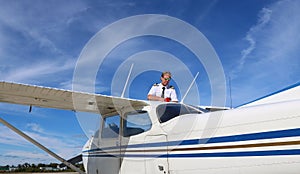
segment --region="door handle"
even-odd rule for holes
[[[158,166],[159,171],[163,171],[164,169],[164,167],[159,165]]]
[[[165,171],[163,166],[159,165],[158,166],[159,171],[163,171],[164,174],[166,174],[166,171]]]

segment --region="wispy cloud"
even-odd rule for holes
[[[73,70],[75,65],[75,60],[73,59],[63,61],[59,60],[51,60],[53,61],[47,60],[39,61],[39,62],[29,65],[19,65],[16,67],[11,68],[7,68],[6,71],[0,71],[1,77],[4,79],[0,79],[6,81],[23,82],[21,83],[31,82],[35,80],[37,82],[43,82],[46,76],[48,81],[49,80],[49,76],[53,76],[51,77],[57,76],[57,73],[64,73],[62,72]]]
[[[47,162],[55,161],[53,157],[49,156],[47,153],[42,151],[37,148],[34,148],[34,146],[18,135],[10,130],[3,126],[0,126],[0,132],[1,130],[0,139],[0,144],[7,144],[6,148],[1,150],[2,155],[6,161],[0,164],[15,164],[28,162],[31,163],[37,163],[41,160]],[[67,159],[72,157],[80,153],[83,145],[79,140],[62,134],[58,135],[50,132],[46,132],[40,125],[35,123],[30,124],[26,124],[30,131],[25,131],[25,133],[45,146],[61,156]],[[24,149],[22,150],[15,150],[17,149]],[[8,148],[12,146],[14,148]],[[8,163],[9,160],[12,163]]]
[[[44,2],[34,1],[20,1],[22,2],[14,1],[5,1],[1,3],[0,20],[0,25],[7,27],[22,34],[24,36],[39,42],[43,46],[48,46],[57,49],[57,48],[51,39],[49,39],[49,35],[48,31],[59,30],[63,30],[63,28],[67,27],[66,22],[67,21],[78,13],[87,8],[84,2],[78,0],[70,1],[62,1],[57,4],[57,2],[51,1]],[[47,11],[47,13],[44,12]]]
[[[204,17],[207,17],[211,11],[216,5],[218,2],[218,0],[214,0],[210,1],[208,5],[202,10],[201,11],[201,15],[198,16],[197,19],[196,23],[198,23],[202,20],[206,18]]]
[[[241,51],[241,56],[236,64],[235,68],[231,71],[231,75],[234,81],[233,84],[234,93],[238,94],[234,101],[241,104],[241,103],[249,101],[283,88],[289,84],[293,84],[299,81],[299,76],[300,72],[299,68],[300,64],[299,54],[300,34],[299,36],[300,24],[300,13],[298,9],[300,2],[296,0],[285,0],[281,1],[278,1],[262,9],[259,13],[257,23],[250,28],[245,37],[246,41],[249,43],[249,46]]]
[[[44,131],[40,126],[39,124],[35,123],[29,123],[25,126],[27,127],[31,130],[35,132],[42,133],[44,133]]]
[[[33,164],[32,163],[36,164],[43,163],[49,163],[49,161],[53,161],[58,162],[58,161],[53,160],[51,156],[47,154],[36,150],[32,151],[25,151],[16,150],[12,151],[8,151],[0,155],[0,164],[11,165],[15,165],[27,163]]]
[[[38,1],[24,1],[20,2],[12,1],[8,1],[1,3],[0,12],[0,76],[1,80],[21,82],[43,82],[45,79],[50,80],[49,76],[57,75],[56,73],[60,73],[59,78],[71,73],[75,66],[74,55],[69,51],[73,47],[66,47],[63,45],[65,41],[58,34],[59,32],[64,33],[70,26],[65,22],[86,8],[85,2],[75,0],[70,4],[66,1],[62,2],[58,5],[52,1],[44,2],[42,3]],[[68,80],[72,78],[67,75]]]
[[[243,68],[245,63],[249,57],[249,56],[254,50],[255,49],[257,40],[259,40],[260,39],[256,37],[256,33],[262,32],[264,29],[264,28],[269,22],[271,18],[272,14],[272,10],[271,10],[267,8],[264,8],[260,11],[258,19],[257,24],[251,27],[247,33],[244,39],[249,43],[249,47],[246,48],[241,51],[241,57],[239,60],[238,64],[237,64],[235,69],[231,72],[231,77],[233,77],[233,79],[236,75],[236,73],[240,72],[242,68]]]
[[[0,135],[0,142],[1,144],[16,145],[22,146],[26,146],[29,144],[25,141],[27,140],[22,139],[22,138],[12,131],[5,127],[1,124],[0,127],[1,134]]]
[[[76,141],[66,137],[69,137],[67,136],[62,135],[58,137],[59,136],[46,135],[45,137],[45,133],[41,134],[32,132],[28,132],[27,134],[48,147],[48,148],[52,149],[59,154],[64,157],[69,158],[73,155],[79,154],[81,151],[80,145],[84,146],[83,145]]]

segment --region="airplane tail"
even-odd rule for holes
[[[299,82],[293,85],[289,86],[285,88],[270,94],[257,99],[244,104],[237,107],[243,107],[254,106],[258,105],[274,103],[281,102],[296,100],[300,100],[300,80]]]

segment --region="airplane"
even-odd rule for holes
[[[209,108],[210,111],[200,106],[193,106],[182,103],[164,102],[141,100],[95,94],[30,85],[7,82],[0,82],[0,102],[18,104],[31,106],[95,113],[100,113],[102,120],[99,130],[85,143],[81,154],[86,172],[90,174],[213,174],[254,174],[282,174],[295,174],[300,172],[300,82],[276,92],[235,108]],[[22,136],[61,161],[79,173],[84,173],[62,158],[50,151],[34,140],[28,137],[1,118],[1,122]]]

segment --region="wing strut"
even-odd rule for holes
[[[38,147],[52,156],[63,163],[67,166],[74,170],[75,171],[81,173],[79,174],[84,174],[86,173],[82,171],[78,168],[64,159],[53,152],[51,151],[47,148],[39,143],[38,142],[27,135],[12,125],[4,120],[0,117],[0,122],[6,126],[10,129],[17,133],[17,134],[21,136]]]
[[[180,104],[181,102],[182,104],[184,100],[191,88],[197,78],[199,74],[199,72],[197,72],[197,73],[190,85],[188,89],[185,94],[181,100]]]
[[[133,63],[130,68],[129,73],[127,77],[127,79],[125,83],[123,91],[121,95],[121,98],[124,98],[124,96],[127,86],[131,73],[134,65]]]

